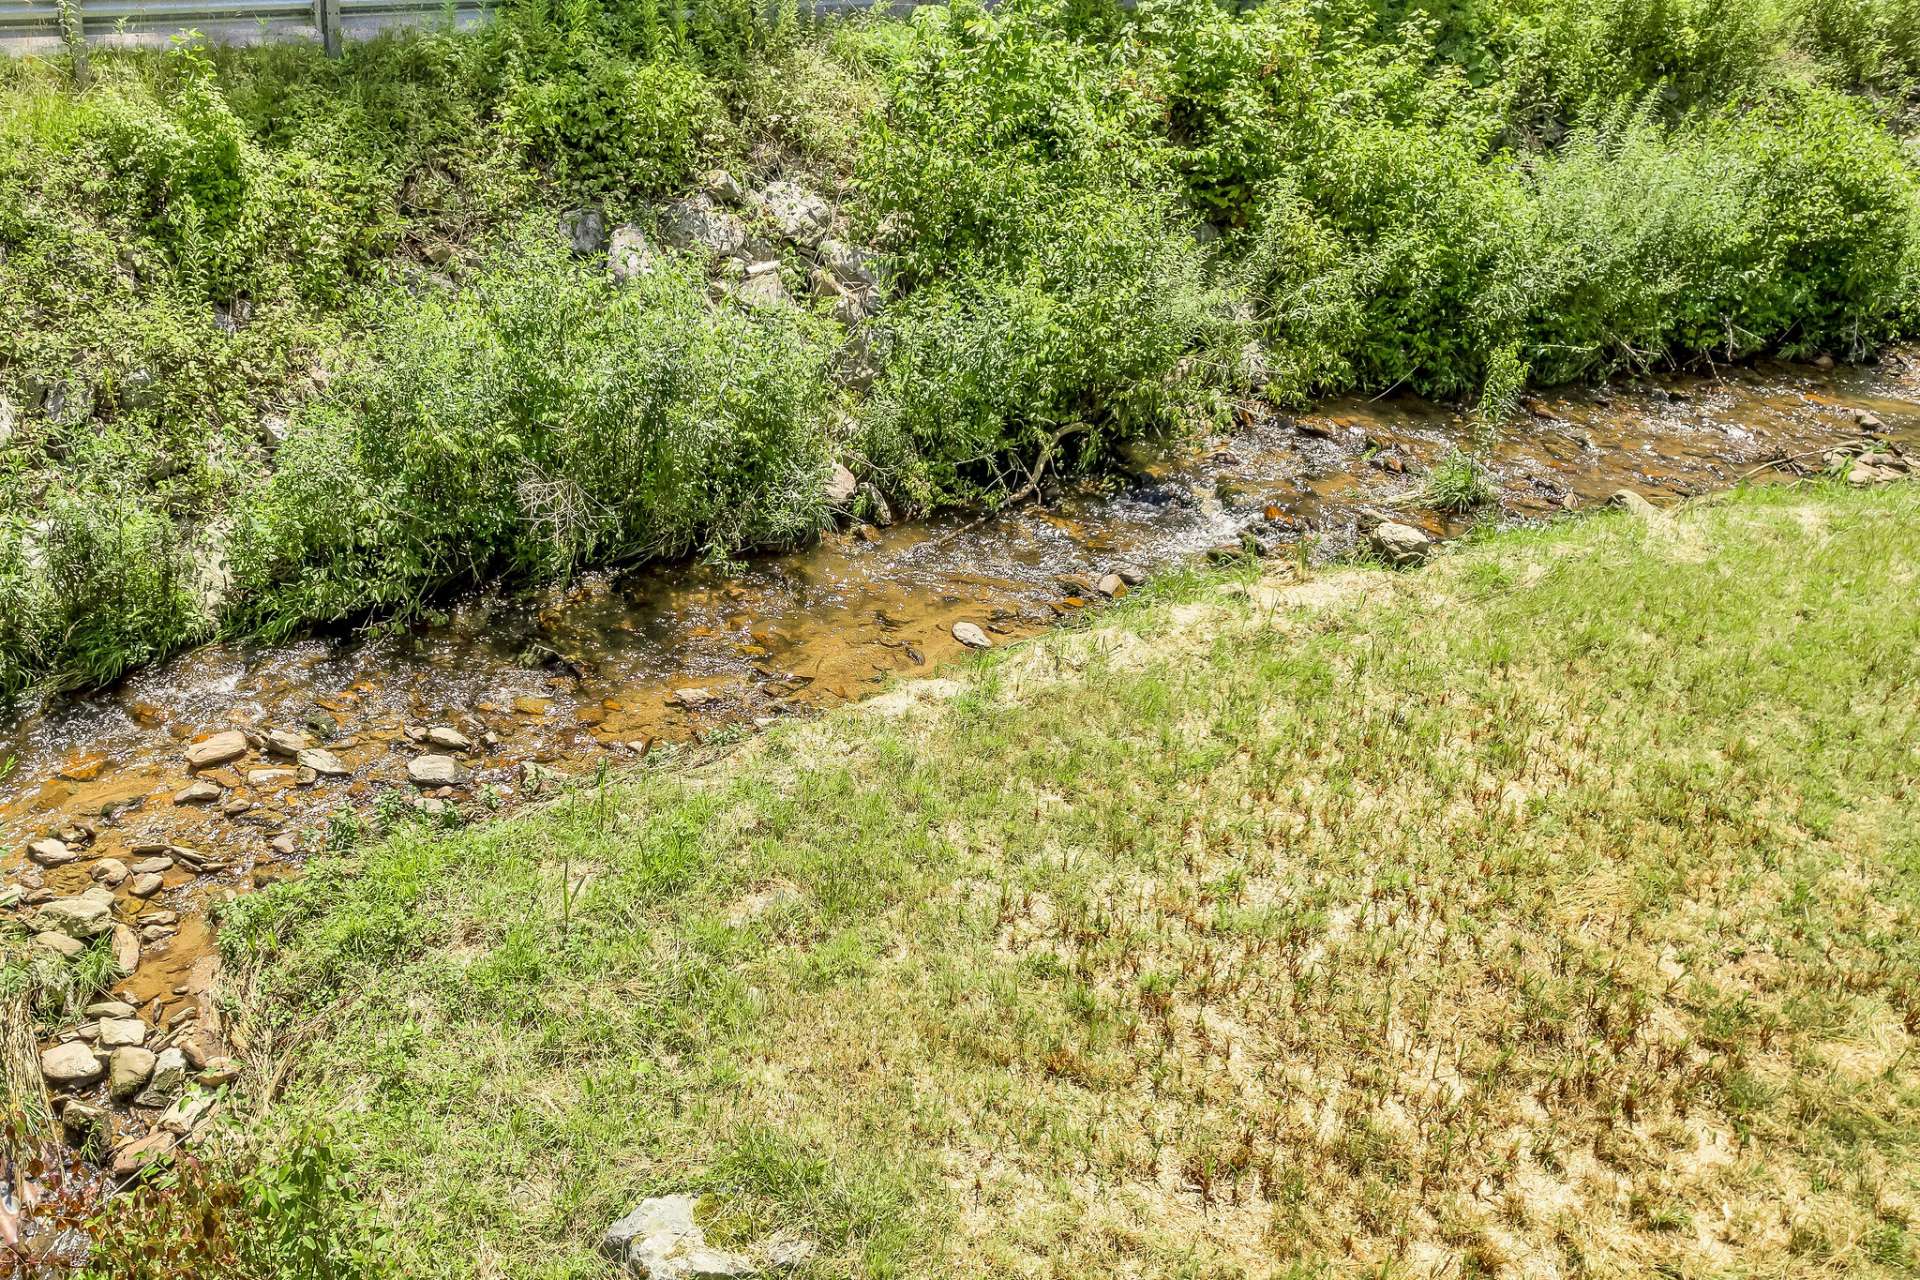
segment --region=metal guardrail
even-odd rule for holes
[[[486,0],[275,0],[70,0],[66,10],[79,20],[88,43],[107,46],[163,45],[177,33],[192,30],[217,43],[246,44],[287,40],[312,42],[336,47],[339,39],[361,38],[394,25],[427,25],[448,20],[460,27],[482,20],[491,6]],[[65,43],[62,7],[56,0],[0,0],[0,53],[54,52]]]
[[[68,0],[65,10],[78,19],[88,44],[112,47],[164,45],[174,35],[191,30],[216,43],[251,44],[272,41],[307,41],[337,51],[340,40],[365,38],[393,26],[450,24],[461,28],[483,21],[499,0]],[[65,44],[62,5],[58,0],[0,0],[0,55],[56,52]],[[803,0],[801,8],[820,16],[870,9],[874,0]],[[895,4],[894,12],[907,12],[916,4]]]

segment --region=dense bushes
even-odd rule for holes
[[[1913,0],[1272,0],[1242,10],[1207,0],[1006,0],[803,32],[788,6],[527,0],[474,33],[430,32],[354,45],[337,61],[291,47],[99,55],[84,94],[53,63],[0,63],[0,414],[14,434],[0,462],[0,594],[19,605],[0,625],[0,686],[53,672],[94,680],[216,627],[247,634],[400,609],[463,581],[551,576],[595,560],[736,550],[804,538],[820,519],[819,474],[837,457],[911,507],[1024,493],[1045,473],[1095,464],[1115,438],[1203,418],[1254,380],[1288,403],[1356,386],[1474,399],[1487,380],[1549,382],[1764,352],[1859,354],[1914,327],[1920,258],[1913,165],[1898,139],[1920,64]],[[793,176],[839,200],[840,231],[881,252],[885,307],[851,332],[820,303],[759,314],[707,295],[696,262],[663,256],[656,273],[621,291],[559,249],[553,213],[589,202],[652,227],[651,203],[685,192],[716,164],[758,181]],[[784,278],[798,287],[812,264],[790,251]]]
[[[495,577],[541,579],[593,562],[791,543],[818,527],[828,455],[823,409],[823,344],[808,341],[804,319],[707,309],[700,282],[669,266],[616,288],[599,267],[576,264],[544,222],[526,227],[474,272],[457,295],[385,299],[366,350],[281,446],[277,474],[243,498],[235,531],[231,625],[272,635],[306,622],[408,608],[432,591]]]

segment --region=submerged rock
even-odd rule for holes
[[[297,764],[304,769],[310,769],[319,776],[330,777],[348,776],[350,769],[332,752],[319,748],[311,748],[300,752],[297,757]]]
[[[212,782],[201,780],[193,783],[174,795],[173,803],[178,806],[206,804],[218,801],[225,792],[220,786]]]
[[[267,731],[264,737],[266,749],[272,754],[290,758],[296,757],[313,746],[312,739],[305,733],[281,729]]]

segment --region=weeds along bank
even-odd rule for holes
[[[802,1276],[1244,1276],[1780,1274],[1886,1279],[1914,1274],[1920,1167],[1920,892],[1911,788],[1920,627],[1910,604],[1920,533],[1912,485],[1849,493],[1839,486],[1753,492],[1642,521],[1616,512],[1457,546],[1422,572],[1161,582],[1099,620],[770,735],[699,767],[664,762],[510,821],[452,833],[410,821],[230,910],[220,932],[258,1080],[287,1086],[248,1134],[258,1167],[109,1205],[100,1272],[143,1280],[160,1241],[216,1237],[194,1274],[221,1277],[601,1277],[600,1234],[644,1196],[695,1193],[712,1245],[756,1260],[804,1245]]]
[[[1200,0],[1145,0],[1133,10],[1032,0],[810,29],[719,0],[682,8],[636,3],[515,6],[480,32],[383,38],[332,62],[296,47],[97,55],[84,89],[59,62],[0,65],[0,486],[0,686],[96,681],[218,630],[246,634],[420,612],[440,591],[483,580],[547,578],[587,563],[737,551],[804,540],[844,495],[826,480],[838,462],[896,511],[1017,496],[1049,474],[1096,466],[1120,438],[1209,422],[1233,396],[1261,392],[1284,404],[1347,388],[1398,388],[1501,406],[1522,386],[1765,351],[1858,357],[1914,327],[1920,236],[1907,127],[1919,65],[1911,0],[1459,4],[1273,3],[1233,14]],[[834,231],[880,281],[868,307],[814,294],[817,246],[754,235],[780,286],[726,281],[713,255],[670,248],[669,203],[703,190],[718,169],[752,192],[782,180],[825,201]],[[633,231],[647,270],[616,281],[603,253],[571,253],[558,215],[587,208]]]

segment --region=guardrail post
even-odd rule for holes
[[[340,23],[339,0],[314,0],[315,25],[321,36],[325,54],[330,57],[337,57],[341,54],[342,42]]]

